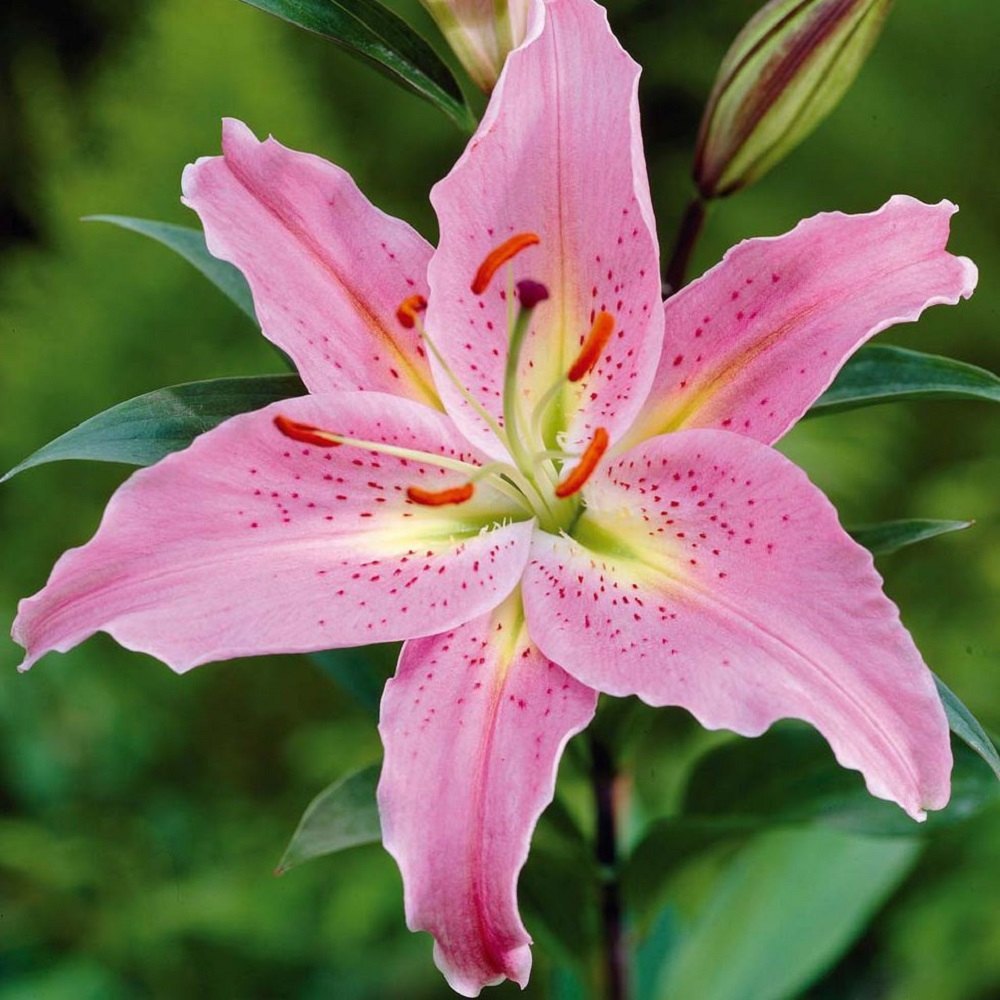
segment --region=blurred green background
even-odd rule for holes
[[[404,930],[400,882],[390,859],[376,846],[360,848],[275,878],[270,874],[305,805],[324,784],[380,755],[373,721],[303,657],[214,664],[185,677],[100,637],[19,677],[15,644],[0,639],[0,1000],[141,997],[444,997],[448,992],[430,964],[430,940]],[[138,236],[78,220],[85,214],[109,212],[195,224],[178,202],[182,165],[218,150],[220,117],[233,114],[291,146],[320,153],[349,169],[376,204],[435,235],[425,192],[459,154],[463,139],[443,116],[328,45],[232,0],[62,0],[0,10],[0,105],[3,241],[0,251],[0,467],[6,469],[69,426],[119,400],[172,382],[277,370],[276,356],[242,316],[186,264]],[[854,89],[819,131],[757,187],[716,207],[694,264],[700,272],[740,237],[783,232],[800,218],[825,209],[871,210],[897,191],[960,203],[951,246],[980,264],[981,287],[972,301],[886,333],[883,339],[1000,369],[998,151],[1000,6],[993,0],[902,0]],[[782,445],[832,497],[847,524],[897,517],[975,518],[974,528],[885,558],[880,569],[928,661],[989,727],[1000,730],[1000,559],[998,415],[985,404],[929,403],[888,406],[806,422]],[[932,839],[911,874],[857,942],[802,996],[899,1000],[979,1000],[1000,991],[1000,914],[994,898],[1000,855],[1000,811],[993,809]],[[661,242],[668,244],[690,189],[687,171],[693,135],[716,65],[756,0],[612,0],[611,21],[645,71],[641,97]],[[0,488],[3,547],[0,618],[10,621],[19,597],[38,589],[59,552],[88,538],[124,468],[67,463],[38,468]],[[556,995],[541,946],[528,996]],[[433,34],[415,0],[393,4]],[[703,889],[677,886],[696,902]]]

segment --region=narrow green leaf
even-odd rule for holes
[[[329,786],[312,800],[302,817],[276,869],[276,874],[282,874],[308,860],[359,845],[380,842],[381,834],[376,797],[376,791],[381,765],[375,764],[352,773]]]
[[[376,0],[242,0],[248,4],[322,36],[371,65],[389,78],[434,104],[462,128],[471,132],[475,125],[475,119],[453,75],[431,46],[401,18]]]
[[[719,881],[691,932],[682,940],[656,995],[664,1000],[781,1000],[798,995],[844,952],[910,870],[919,853],[919,843],[912,838],[870,838],[827,829],[773,831],[756,838]]]
[[[968,521],[921,519],[903,519],[852,527],[847,529],[849,534],[859,543],[876,556],[890,554],[910,545],[947,533],[958,531],[970,527],[974,522]]]
[[[1000,377],[982,368],[949,358],[886,345],[874,345],[863,348],[846,363],[833,383],[809,410],[806,416],[817,416],[892,401],[920,399],[972,399],[1000,402]]]
[[[114,215],[94,215],[85,217],[83,221],[95,221],[106,222],[139,233],[160,243],[179,254],[198,270],[256,324],[256,317],[250,289],[241,272],[234,266],[211,255],[207,248],[203,232],[199,229],[157,221]]]
[[[935,680],[939,694],[943,702],[951,731],[988,764],[998,779],[1000,779],[1000,757],[993,742],[974,715],[940,678],[935,675]]]
[[[87,420],[39,449],[2,477],[2,482],[29,468],[51,462],[74,459],[116,462],[142,466],[153,464],[172,452],[185,448],[199,435],[232,416],[260,408],[279,400],[303,395],[307,390],[295,375],[272,375],[268,376],[226,378],[182,384],[157,390],[118,404]]]

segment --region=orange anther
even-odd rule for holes
[[[407,489],[407,497],[412,501],[418,504],[433,507],[464,503],[472,497],[474,492],[474,484],[469,482],[459,486],[448,488],[438,491],[434,491],[412,486]]]
[[[274,424],[283,435],[299,442],[327,447],[339,447],[341,443],[334,434],[311,425],[295,421],[282,415],[274,417]]]
[[[538,244],[541,240],[535,233],[527,232],[513,235],[489,253],[480,266],[471,284],[471,291],[478,296],[485,292],[496,272],[506,263],[527,247]]]
[[[417,314],[427,309],[427,300],[423,295],[415,294],[408,297],[402,301],[396,311],[396,317],[399,323],[406,329],[411,329],[415,326]]]
[[[555,493],[558,498],[563,499],[573,495],[583,487],[594,471],[609,444],[609,437],[606,429],[598,427],[592,439],[588,445],[579,462],[570,472],[565,479],[556,486]]]
[[[600,358],[602,352],[614,330],[615,324],[615,319],[610,313],[602,311],[597,314],[590,331],[575,361],[569,370],[567,377],[570,382],[577,382],[590,372]]]

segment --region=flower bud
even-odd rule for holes
[[[483,90],[489,94],[495,84],[507,55],[523,42],[527,32],[530,12],[536,0],[421,0],[438,25],[452,49],[472,79]]]
[[[755,182],[806,137],[837,104],[856,76],[875,43],[893,0],[771,0],[743,28],[724,58],[701,123],[694,163],[694,178],[703,198],[721,197]]]

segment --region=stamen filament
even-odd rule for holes
[[[609,437],[606,429],[599,427],[584,452],[579,462],[556,488],[555,492],[557,497],[564,499],[573,495],[582,488],[595,470],[609,443]]]
[[[278,415],[274,419],[274,424],[283,435],[297,441],[322,447],[336,447],[344,445],[438,467],[471,475],[479,471],[481,467],[474,464],[442,455],[369,440],[356,438],[331,432]]]
[[[615,318],[608,312],[601,311],[596,316],[591,329],[577,357],[565,376],[558,379],[545,391],[532,411],[530,429],[534,439],[543,440],[542,423],[546,412],[563,390],[567,382],[577,382],[590,372],[599,360],[602,353],[615,328]]]
[[[426,330],[423,324],[415,319],[415,324],[421,337],[445,374],[460,393],[462,397],[475,411],[487,425],[501,443],[510,450],[509,441],[504,429],[500,427],[498,423],[464,385],[448,364],[443,355]]]
[[[274,424],[283,435],[299,442],[331,448],[344,445],[460,472],[468,476],[471,484],[495,475],[491,486],[524,509],[529,515],[536,513],[528,494],[533,492],[513,467],[505,463],[493,463],[481,466],[433,453],[337,434],[279,415],[274,418]],[[504,477],[515,480],[513,487]]]
[[[513,235],[490,252],[483,261],[476,273],[470,287],[472,292],[476,295],[481,295],[485,292],[497,271],[506,263],[526,248],[541,242],[537,234],[530,232],[525,232]]]
[[[535,453],[533,457],[534,464],[538,465],[544,462],[555,461],[564,462],[582,457],[582,453],[570,453],[557,449],[550,449],[541,451]]]

